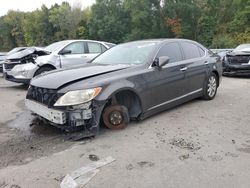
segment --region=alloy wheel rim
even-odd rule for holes
[[[215,77],[213,76],[211,76],[208,81],[208,88],[207,86],[208,89],[207,90],[209,97],[213,97],[215,95],[217,87],[217,82]]]

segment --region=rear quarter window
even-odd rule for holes
[[[204,50],[203,52],[201,52],[202,48],[200,51],[200,47],[199,47],[196,45],[192,43],[188,42],[181,42],[181,47],[182,47],[185,58],[186,59],[191,59],[198,58],[205,55],[200,55],[203,53],[204,54],[205,54]]]

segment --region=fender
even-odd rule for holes
[[[119,92],[119,91],[123,91],[128,90],[133,92],[136,93],[139,98],[140,98],[140,95],[136,92],[135,88],[135,84],[127,80],[121,80],[114,82],[107,86],[108,87],[103,88],[102,92],[96,97],[96,100],[100,101],[104,101],[110,99],[112,95],[113,95]]]

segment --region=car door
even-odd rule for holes
[[[59,55],[60,57],[61,64],[62,68],[65,68],[76,65],[81,65],[87,62],[87,58],[85,54],[86,50],[85,51],[85,46],[83,41],[79,41],[71,43],[61,50],[69,50],[70,52],[63,55],[61,54]]]
[[[92,60],[93,59],[100,54],[107,50],[107,48],[101,44],[97,42],[88,42],[86,43],[87,47],[87,53],[85,54],[87,59],[88,59],[88,61]]]
[[[198,92],[202,90],[204,82],[206,78],[208,69],[208,63],[209,63],[208,59],[205,55],[205,51],[199,46],[194,43],[184,41],[186,42],[180,42],[183,53],[185,60],[185,71],[184,69],[185,75],[185,83],[184,87],[185,93],[189,93]]]
[[[183,57],[178,42],[170,42],[161,47],[155,58],[158,58],[164,56],[169,56],[169,63],[162,67],[161,68],[157,67],[151,67],[145,77],[147,81],[147,85],[148,89],[145,93],[147,96],[148,100],[145,101],[146,108],[150,111],[159,107],[165,107],[173,102],[183,95],[184,79],[184,74],[182,70],[181,72],[182,67],[182,63]]]

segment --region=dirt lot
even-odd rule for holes
[[[176,187],[250,187],[250,99],[250,78],[224,78],[215,100],[209,101],[196,100],[170,110],[138,123],[132,123],[127,129],[119,131],[110,131],[102,128],[100,135],[94,139],[88,139],[83,141],[75,142],[67,139],[67,135],[59,130],[48,125],[38,125],[33,122],[33,117],[25,108],[23,102],[27,88],[21,85],[9,83],[0,78],[0,183],[0,187],[59,187],[60,181],[65,175],[92,162],[89,157],[92,153],[100,158],[111,156],[117,160],[104,168],[85,186],[88,187]]]

